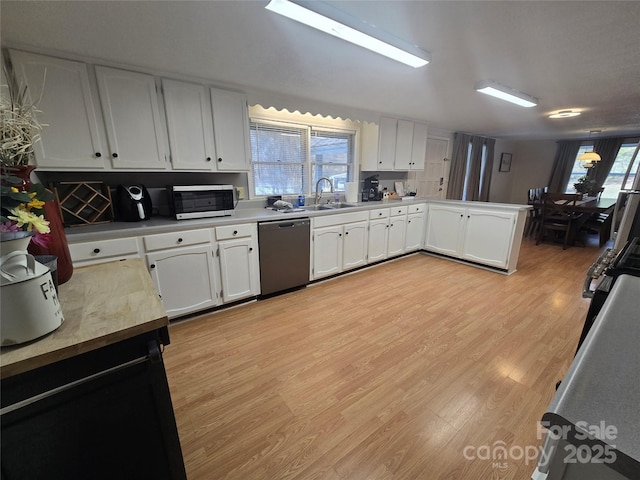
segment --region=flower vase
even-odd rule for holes
[[[60,285],[66,282],[71,278],[73,271],[73,266],[67,240],[57,199],[46,202],[44,207],[45,213],[45,219],[49,221],[50,231],[47,244],[43,245],[32,242],[29,245],[28,252],[33,255],[37,256],[46,255],[52,255],[57,257],[57,274],[58,284]],[[30,176],[32,171],[36,168],[34,165],[19,166],[14,174],[22,180],[22,189],[28,189],[32,184]]]

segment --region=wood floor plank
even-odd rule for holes
[[[511,458],[499,465],[487,460],[465,458],[465,447],[502,444],[513,447],[539,447],[537,424],[572,359],[589,303],[580,296],[584,274],[601,250],[596,243],[568,249],[524,239],[517,273],[507,276],[424,254],[412,255],[312,285],[302,290],[171,323],[171,343],[163,353],[189,480],[211,479],[276,480],[516,479],[528,476],[536,463]]]

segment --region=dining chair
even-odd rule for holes
[[[575,233],[572,228],[574,223],[582,214],[576,212],[572,209],[581,198],[581,194],[547,193],[543,195],[542,208],[542,215],[541,222],[536,241],[537,246],[545,239],[545,234],[549,232],[553,233],[554,240],[558,240],[560,234],[562,234],[562,240],[563,250],[567,248],[573,238]]]
[[[528,192],[528,204],[533,207],[529,210],[524,235],[527,236],[537,236],[538,231],[542,220],[542,197],[549,187],[541,187],[537,188],[531,188]]]

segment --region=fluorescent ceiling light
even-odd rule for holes
[[[505,86],[491,80],[479,81],[475,86],[475,90],[510,102],[525,107],[532,107],[538,105],[538,99],[522,92],[520,92],[510,87]]]
[[[269,10],[334,36],[415,68],[421,67],[429,63],[430,59],[429,53],[414,46],[405,45],[401,48],[381,40],[322,14],[287,0],[271,0],[265,8]],[[317,1],[308,4],[316,10],[329,10],[329,7]],[[363,21],[359,27],[368,26]],[[330,12],[335,14],[342,13],[337,11]],[[413,50],[417,53],[410,53],[409,49]],[[337,16],[346,17],[342,14]],[[383,32],[375,31],[382,34]]]
[[[556,112],[549,115],[549,118],[554,118],[552,119],[560,118],[564,118],[573,117],[581,115],[581,112],[573,110],[563,110]]]

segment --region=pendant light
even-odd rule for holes
[[[583,168],[591,168],[595,166],[601,159],[600,155],[594,151],[594,148],[591,149],[593,150],[585,152],[578,156],[578,160],[582,163]],[[592,133],[596,134],[602,132],[599,130],[593,130],[589,132],[589,140]]]

